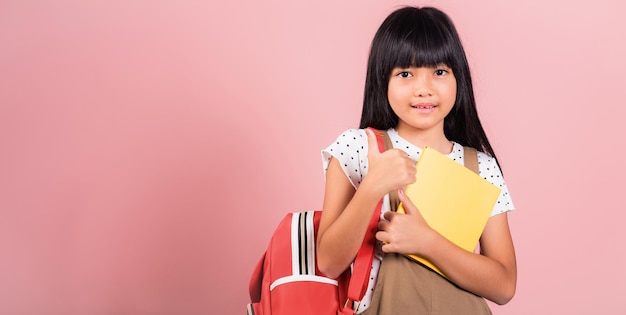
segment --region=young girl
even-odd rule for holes
[[[378,29],[371,46],[365,85],[365,91],[360,128],[344,131],[334,143],[322,151],[326,180],[325,196],[318,236],[318,264],[321,271],[333,279],[350,267],[360,247],[370,219],[380,199],[384,197],[383,214],[376,237],[379,242],[367,294],[358,306],[357,314],[368,308],[375,290],[394,290],[393,286],[376,285],[379,268],[391,253],[420,255],[427,258],[446,274],[452,288],[488,299],[498,304],[505,304],[513,297],[516,285],[516,261],[506,213],[514,208],[495,155],[478,118],[469,68],[461,42],[453,24],[446,14],[434,8],[404,7],[390,14]],[[423,146],[429,146],[463,164],[463,145],[478,149],[479,175],[501,188],[501,193],[480,239],[481,254],[466,251],[455,245],[430,228],[413,204],[403,193],[403,188],[415,181],[415,165]],[[387,131],[394,148],[382,153],[377,149],[375,136],[366,126]],[[390,211],[388,192],[396,191],[407,211],[406,215]],[[418,268],[425,268],[416,263],[408,261]],[[413,292],[416,296],[423,292]]]

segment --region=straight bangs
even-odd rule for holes
[[[425,34],[427,36],[416,36],[409,41],[401,43],[401,48],[394,62],[393,68],[398,67],[404,68],[413,67],[435,67],[443,64],[451,68],[454,68],[454,60],[452,56],[452,51],[449,47],[448,43],[441,40],[441,38],[434,38]]]
[[[458,68],[455,51],[455,40],[449,35],[449,31],[445,26],[430,18],[422,16],[424,12],[418,12],[413,16],[407,16],[405,23],[397,23],[398,28],[390,31],[390,43],[393,48],[387,51],[394,53],[387,56],[385,67],[389,75],[392,69],[398,67],[402,68],[415,67],[435,67],[443,64],[449,67],[454,71]]]

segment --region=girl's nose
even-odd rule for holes
[[[415,81],[414,90],[414,94],[415,96],[424,97],[428,97],[433,95],[432,87],[428,78],[423,77],[416,80]]]
[[[416,86],[414,90],[414,94],[415,96],[424,97],[429,97],[433,95],[433,92],[429,85],[425,84],[420,84]]]

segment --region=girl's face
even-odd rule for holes
[[[443,133],[444,119],[452,109],[455,103],[457,88],[456,80],[451,69],[443,64],[436,67],[424,67],[394,68],[391,73],[388,86],[388,100],[395,114],[399,117],[398,130],[403,129],[407,131],[423,131]]]

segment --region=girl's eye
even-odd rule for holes
[[[411,73],[410,73],[406,71],[401,71],[403,72],[400,72],[396,75],[402,78],[407,78],[411,76]]]
[[[434,74],[437,76],[442,76],[448,73],[448,71],[444,69],[437,69]]]

